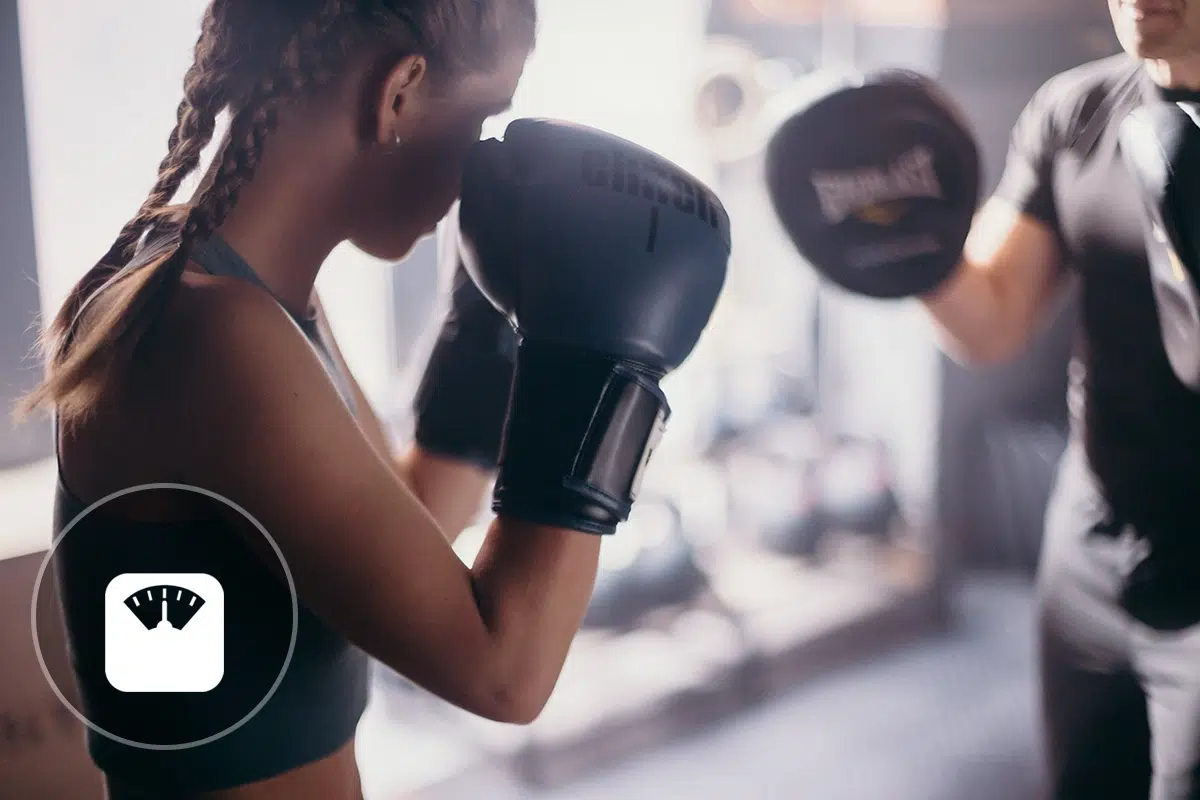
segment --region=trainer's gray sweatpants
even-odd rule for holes
[[[1074,442],[1065,453],[1047,518],[1038,582],[1041,691],[1051,797],[1060,800],[1182,800],[1200,797],[1200,519],[1196,523],[1196,543],[1152,544],[1143,533],[1112,518],[1097,489],[1080,446]]]

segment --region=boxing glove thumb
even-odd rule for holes
[[[454,207],[441,226],[438,255],[443,315],[432,340],[423,347],[423,372],[413,399],[414,439],[425,451],[491,471],[497,464],[517,352],[517,334],[507,319],[483,296],[464,268],[459,250],[458,206]]]

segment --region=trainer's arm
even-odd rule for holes
[[[550,695],[585,612],[596,576],[601,537],[501,517],[493,523],[480,554],[469,569],[456,555],[435,520],[360,431],[314,354],[269,297],[247,286],[229,285],[207,292],[181,293],[156,344],[180,365],[159,387],[162,402],[153,409],[163,441],[184,481],[210,488],[247,509],[273,536],[289,566],[302,601],[350,641],[426,689],[477,715],[522,724],[535,718]]]
[[[452,544],[477,515],[493,478],[492,472],[469,463],[438,456],[413,444],[399,452],[393,447],[384,427],[342,355],[319,299],[314,294],[314,303],[322,330],[344,372],[349,378],[354,394],[359,426],[368,440],[382,458],[392,466],[398,476],[427,509]]]
[[[1046,316],[1045,312],[1065,282],[1064,262],[1053,181],[1053,162],[1060,145],[1057,119],[1061,97],[1053,78],[1036,93],[1021,114],[1012,132],[1004,173],[992,197],[977,214],[965,247],[961,265],[946,283],[922,299],[940,329],[943,346],[951,356],[970,363],[995,363],[1013,358],[1026,346]]]
[[[956,360],[977,365],[997,363],[1013,358],[1021,352],[1038,329],[1063,283],[1062,257],[1057,236],[1048,225],[1012,206],[1007,200],[992,197],[975,218],[959,268],[942,287],[922,299],[938,328],[943,349]]]

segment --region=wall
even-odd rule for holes
[[[50,427],[44,418],[19,426],[11,424],[8,412],[15,401],[35,386],[40,376],[37,359],[30,357],[36,345],[37,327],[32,324],[40,307],[36,280],[37,270],[30,188],[30,176],[24,107],[24,88],[21,76],[21,53],[16,0],[0,0],[0,242],[4,243],[0,263],[0,467],[20,465],[50,453]]]
[[[204,0],[122,0],[119,13],[109,5],[81,0],[19,0],[32,170],[37,256],[42,308],[49,314],[58,308],[71,285],[106,251],[120,229],[144,199],[162,159],[205,6]],[[385,267],[347,247],[336,251],[317,283],[345,356],[371,398],[383,396],[391,363],[388,315],[389,273]]]

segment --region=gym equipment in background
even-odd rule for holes
[[[755,543],[777,553],[793,556],[813,556],[824,532],[817,506],[818,491],[816,483],[822,439],[811,418],[779,415],[765,420],[756,428],[727,443],[712,456],[723,465],[728,496],[729,519],[735,535],[747,536]]]
[[[836,438],[831,449],[822,460],[818,468],[816,510],[824,530],[851,532],[881,539],[887,538],[899,521],[900,510],[894,486],[888,447],[882,440],[843,436]]]
[[[765,144],[761,124],[763,112],[772,99],[793,84],[798,76],[808,71],[806,66],[797,61],[785,59],[764,59],[744,40],[728,36],[713,36],[706,41],[702,68],[698,76],[694,110],[696,123],[710,152],[719,165],[734,164],[760,155]]]
[[[642,496],[637,502],[628,521],[621,525],[616,535],[605,541],[595,587],[583,627],[625,630],[633,628],[644,615],[660,608],[688,604],[706,587],[706,577],[697,563],[695,549],[686,534],[679,507],[667,497]]]
[[[711,420],[706,449],[719,451],[743,435],[751,434],[766,420],[778,415],[808,417],[814,410],[814,378],[808,364],[802,363],[802,357],[794,354],[783,354],[776,359],[777,363],[741,360],[713,365],[718,377],[718,403]]]
[[[886,444],[879,440],[845,435],[828,436],[814,418],[780,415],[766,419],[756,429],[728,442],[712,455],[724,466],[732,528],[749,534],[754,541],[776,554],[819,560],[823,543],[829,535],[858,535],[885,542],[902,521]]]

